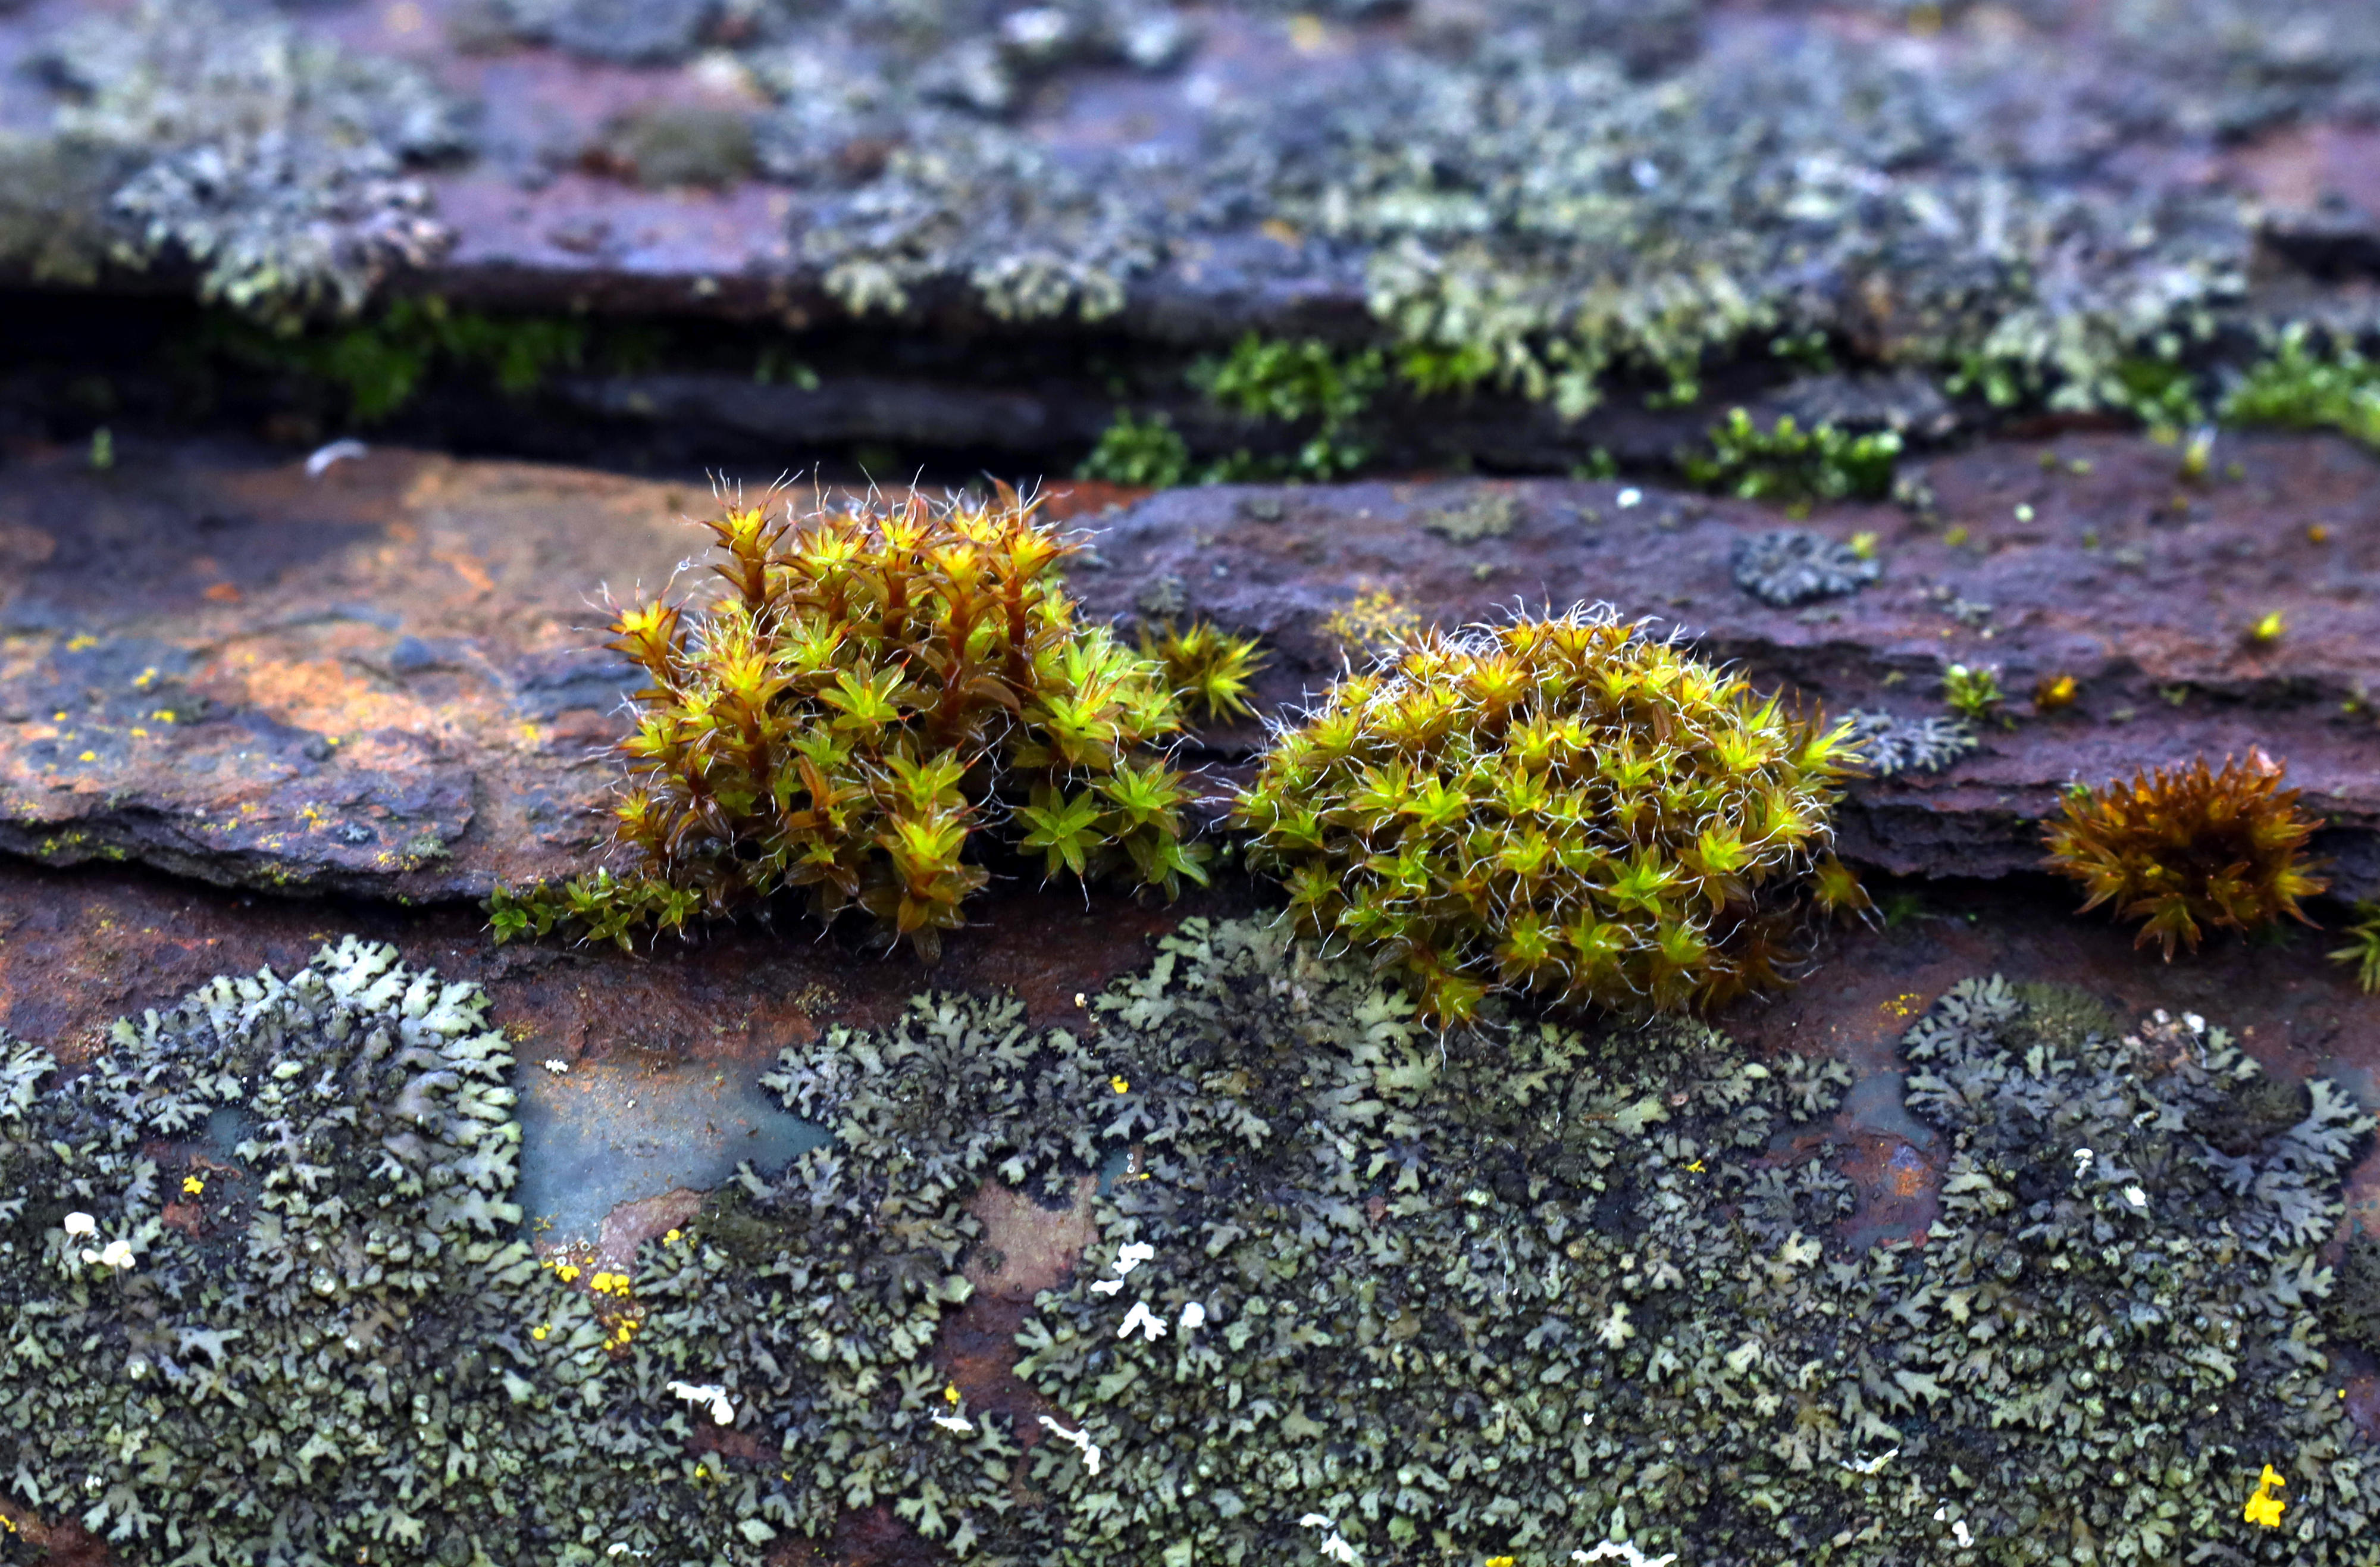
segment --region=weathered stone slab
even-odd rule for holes
[[[1484,353],[1505,390],[1591,424],[1499,408],[1474,435],[1487,460],[1566,467],[1594,447],[1666,456],[1621,415],[1677,372],[1733,401],[1818,373],[1826,356],[1938,375],[1980,365],[2075,407],[2109,402],[2118,362],[2172,340],[2198,358],[2245,353],[2245,327],[2299,316],[2367,326],[2379,202],[2362,176],[2380,58],[2358,7],[2218,0],[1930,6],[1439,0],[1402,6],[1183,6],[1138,0],[1028,8],[953,7],[897,28],[863,5],[689,7],[658,29],[635,6],[580,25],[572,7],[519,0],[310,5],[268,20],[203,4],[111,12],[86,0],[37,0],[0,18],[0,278],[24,284],[188,290],[281,315],[349,308],[377,290],[438,294],[491,309],[766,322],[795,334],[834,323],[920,342],[953,334],[1086,345],[1070,398],[1164,407],[1183,392],[1168,346],[1217,347],[1250,329]],[[808,438],[880,410],[870,441],[956,408],[943,448],[983,435],[949,379],[914,370],[912,396],[772,410]],[[1081,409],[990,432],[1035,452],[1080,443]],[[1391,446],[1466,415],[1384,403],[1375,421]],[[275,160],[282,142],[354,144],[345,161]],[[863,350],[820,373],[865,381]],[[1947,409],[1951,424],[1993,417],[1973,400]],[[728,400],[737,377],[713,371],[708,396]]]
[[[1087,517],[1098,545],[1075,579],[1094,613],[1128,620],[1196,613],[1260,633],[1274,651],[1261,692],[1277,710],[1325,683],[1346,653],[1325,624],[1361,594],[1385,591],[1421,621],[1451,626],[1527,604],[1604,601],[1684,637],[1810,704],[1940,715],[1940,672],[1951,662],[1998,666],[2011,727],[1982,726],[1979,750],[1942,771],[1857,783],[1841,820],[1846,853],[1897,874],[1999,876],[2036,863],[2037,825],[2065,785],[2265,747],[2334,824],[2323,841],[2343,894],[2380,888],[2380,738],[2367,696],[2380,692],[2380,536],[2371,504],[2380,464],[2346,443],[2322,438],[2227,441],[2245,476],[2181,485],[2171,451],[2136,437],[2075,435],[1937,459],[1928,469],[1940,516],[1924,527],[1895,507],[1830,508],[1810,525],[1837,540],[1872,531],[1882,577],[1854,594],[1779,610],[1735,588],[1729,561],[1738,540],[1785,525],[1773,509],[1610,482],[1436,480],[1307,488],[1186,489]],[[225,886],[444,900],[587,867],[632,672],[601,648],[601,594],[659,590],[707,536],[685,518],[710,504],[696,487],[382,451],[308,479],[298,465],[136,450],[104,474],[58,456],[0,475],[0,848],[54,864],[126,858]],[[1260,737],[1250,724],[1205,735],[1208,760],[1228,773]],[[2035,713],[2034,684],[2064,674],[2079,683],[2072,707]],[[2258,645],[2250,626],[2277,611],[2288,629]],[[1112,492],[1062,486],[1062,513]]]

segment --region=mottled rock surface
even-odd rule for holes
[[[1937,459],[1929,470],[1940,516],[1927,527],[1888,506],[1828,508],[1808,525],[1839,540],[1871,532],[1883,572],[1873,587],[1793,610],[1766,606],[1732,583],[1733,545],[1777,522],[1764,507],[1605,482],[1423,480],[1330,487],[1185,489],[1087,516],[1095,486],[1058,491],[1098,542],[1075,579],[1093,613],[1123,620],[1190,613],[1261,634],[1274,654],[1259,690],[1275,711],[1322,685],[1348,650],[1326,626],[1360,595],[1385,592],[1422,620],[1452,626],[1528,603],[1612,602],[1815,706],[1939,715],[1941,671],[1953,661],[1998,668],[2007,723],[1983,723],[1978,751],[1943,771],[1855,784],[1841,825],[1847,856],[1895,874],[1998,876],[2037,864],[2037,825],[2066,784],[2265,747],[2332,824],[2321,841],[2343,894],[2380,889],[2380,738],[2367,697],[2380,688],[2380,557],[2367,503],[2380,463],[2326,437],[2238,440],[2242,478],[2179,485],[2171,451],[2136,437],[2075,435]],[[601,594],[659,590],[706,537],[686,519],[710,504],[699,488],[383,450],[308,479],[299,466],[221,451],[133,451],[104,474],[59,454],[0,472],[0,847],[51,864],[127,858],[218,885],[443,901],[587,867],[632,672],[601,648]],[[1253,723],[1200,736],[1205,762],[1227,774],[1259,737]],[[2034,711],[2034,685],[2065,674],[2079,684],[2070,708]],[[2267,645],[2248,630],[2277,611],[2288,629]]]
[[[1990,419],[1983,389],[2082,407],[2125,400],[2129,358],[2237,358],[2259,325],[2307,316],[2362,328],[2380,246],[2368,111],[2380,98],[2380,56],[2366,7],[2215,0],[1930,6],[1438,0],[1351,8],[1087,0],[1035,7],[565,0],[347,0],[260,17],[206,3],[112,9],[93,0],[37,0],[0,18],[0,278],[40,285],[200,291],[268,318],[352,308],[376,287],[501,309],[759,322],[798,336],[844,325],[926,348],[957,332],[987,343],[1068,344],[1062,392],[1014,374],[997,389],[1039,413],[987,429],[949,395],[977,388],[969,366],[811,343],[826,400],[736,399],[749,368],[574,392],[581,407],[639,419],[700,401],[795,441],[861,421],[868,440],[902,440],[923,420],[942,448],[1080,449],[1119,402],[1194,415],[1178,358],[1256,329],[1403,346],[1417,387],[1456,377],[1497,404],[1475,420],[1426,399],[1377,410],[1379,439],[1548,468],[1605,451],[1664,458],[1682,432],[1641,431],[1645,391],[1937,431]]]

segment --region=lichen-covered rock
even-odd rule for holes
[[[451,238],[428,214],[429,195],[407,166],[466,150],[460,106],[416,68],[388,60],[367,62],[307,36],[281,18],[231,13],[210,0],[146,0],[129,18],[91,18],[65,30],[46,46],[44,65],[67,95],[55,113],[62,145],[90,144],[123,154],[129,170],[107,198],[115,259],[140,266],[164,258],[184,259],[200,272],[201,296],[270,314],[291,316],[324,308],[352,311],[392,268],[431,261]]]
[[[2081,1026],[2083,1010],[1993,980],[1959,986],[1907,1037],[1911,1106],[1953,1136],[1942,1215],[1926,1241],[1847,1256],[1828,1233],[1848,1199],[1808,1140],[1776,1134],[1834,1105],[1840,1070],[1791,1057],[1754,1063],[1692,1025],[1595,1039],[1524,1026],[1498,1040],[1420,1031],[1402,1001],[1257,929],[1185,927],[1157,971],[1100,1003],[1148,1176],[1103,1199],[1098,1263],[1144,1257],[1113,1285],[1095,1268],[1040,1299],[1023,1369],[1073,1417],[1103,1463],[1047,1442],[1034,1451],[1036,1480],[1071,1512],[1059,1561],[1286,1558],[1338,1536],[1369,1563],[1503,1557],[1542,1567],[1607,1537],[1700,1562],[1840,1561],[2168,1560],[2194,1545],[2245,1562],[2369,1563],[2379,1452],[2357,1436],[2330,1384],[2314,1311],[2329,1282],[2313,1252],[2340,1213],[2334,1183],[2370,1120],[2325,1083],[2278,1124],[2227,1151],[2210,1140],[2262,1079],[2220,1030],[2165,1019],[2118,1039]],[[2240,1516],[2265,1464],[2287,1476],[2286,1529],[2271,1532]]]
[[[632,63],[654,63],[683,58],[696,47],[721,8],[719,0],[505,0],[504,12],[522,36],[549,41],[567,50],[594,58]]]
[[[1974,980],[1952,990],[1906,1037],[1910,1106],[1948,1137],[1941,1214],[1925,1241],[1851,1254],[1834,1235],[1853,1191],[1816,1134],[1852,1080],[1840,1063],[1744,1051],[1699,1024],[1587,1034],[1513,1021],[1436,1034],[1396,990],[1263,923],[1188,921],[1075,1029],[1030,1029],[1016,1001],[925,996],[888,1030],[836,1028],[784,1051],[768,1086],[837,1135],[779,1173],[749,1170],[622,1270],[516,1241],[509,1050],[484,1024],[484,998],[350,939],[294,978],[225,978],[115,1033],[90,1068],[61,1083],[43,1051],[0,1040],[1,1464],[13,1503],[104,1536],[118,1562],[387,1560],[595,1567],[622,1557],[751,1567],[877,1503],[958,1557],[1006,1565],[1307,1559],[1401,1565],[1497,1556],[1552,1567],[1620,1542],[1697,1563],[2168,1561],[2181,1553],[2293,1567],[2369,1567],[2380,1455],[2350,1425],[2324,1354],[2325,1239],[2345,1156],[2372,1123],[2328,1084],[2273,1085],[2216,1028],[2161,1015],[2130,1035],[2075,996]],[[1021,1363],[1048,1412],[1023,1432],[944,1379],[935,1341],[985,1231],[968,1209],[985,1180],[1054,1197],[1108,1170],[1088,1264],[1033,1303]],[[2240,1516],[2265,1464],[2285,1480],[2278,1529]]]
[[[485,1026],[485,996],[401,965],[392,949],[346,940],[297,976],[219,978],[168,1012],[116,1025],[104,1054],[64,1084],[45,1052],[0,1038],[0,1284],[10,1335],[0,1352],[0,1465],[17,1504],[106,1537],[119,1561],[353,1561],[374,1554],[452,1563],[593,1563],[623,1556],[754,1565],[782,1530],[825,1534],[844,1507],[895,1498],[921,1532],[960,1546],[1010,1452],[988,1421],[971,1443],[921,1442],[939,1380],[924,1355],[943,1309],[968,1293],[953,1261],[973,1231],[958,1171],[890,1178],[882,1166],[814,1154],[769,1183],[749,1172],[686,1229],[648,1245],[633,1272],[607,1272],[576,1253],[539,1258],[520,1237],[510,1049]]]

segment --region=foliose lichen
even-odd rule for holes
[[[1877,777],[1889,777],[1904,771],[1937,773],[1977,748],[1978,741],[1972,726],[1962,720],[1934,715],[1912,718],[1879,710],[1852,709],[1840,715],[1849,728],[1849,746],[1857,752],[1866,771]]]
[[[1730,562],[1733,582],[1742,590],[1774,607],[1787,608],[1821,599],[1852,594],[1881,576],[1881,563],[1871,556],[1863,556],[1850,545],[1804,529],[1776,529],[1739,538],[1731,547]]]
[[[392,60],[366,60],[305,37],[286,19],[228,11],[211,0],[144,0],[129,17],[83,19],[49,43],[42,64],[67,96],[55,114],[55,132],[63,140],[116,151],[128,168],[106,204],[117,225],[111,259],[138,267],[177,257],[198,269],[200,295],[285,323],[316,312],[352,313],[393,268],[423,264],[443,251],[451,236],[429,215],[429,194],[407,167],[461,152],[468,146],[459,105],[416,68]]]
[[[2161,1016],[2119,1038],[2082,1026],[2095,1010],[1994,979],[1956,986],[1905,1038],[1910,1107],[1948,1138],[1941,1215],[1925,1237],[1852,1253],[1832,1237],[1852,1197],[1803,1126],[1836,1108],[1849,1074],[1795,1055],[1755,1061],[1691,1022],[1588,1037],[1535,1024],[1436,1034],[1394,991],[1262,926],[1187,922],[1149,974],[1100,998],[1098,1057],[1126,1082],[1107,1134],[1136,1144],[1139,1168],[1097,1204],[1104,1239],[1071,1282],[1038,1298],[1021,1367],[1097,1452],[1045,1439],[1031,1453],[1033,1482],[1064,1508],[1055,1562],[1303,1560],[1334,1537],[1366,1564],[1500,1558],[1546,1567],[1604,1537],[1702,1562],[2161,1561],[2197,1545],[2240,1561],[2367,1564],[2380,1452],[2355,1432],[2328,1374],[2316,1311],[2332,1281],[2315,1253],[2341,1211],[2335,1186],[2371,1121],[2326,1083],[2279,1097],[2220,1029]],[[2273,1533],[2240,1516],[2265,1464],[2287,1478],[2287,1528]]]
[[[8,1492],[41,1516],[79,1516],[128,1562],[422,1561],[591,1567],[625,1558],[753,1567],[849,1508],[881,1504],[958,1558],[1009,1567],[1312,1559],[1387,1567],[1500,1557],[1526,1567],[1672,1552],[1692,1564],[2222,1561],[2371,1567],[2380,1455],[2345,1413],[2325,1337],[2362,1321],[2318,1253],[2342,1212],[2337,1183],[2372,1121],[2328,1083],[2274,1083],[2204,1019],[2159,1014],[2121,1034],[2087,1001],[1991,978],[1955,986],[1904,1037],[1908,1107],[1941,1136],[1940,1212],[1924,1237],[1853,1251],[1835,1232],[1856,1204],[1822,1133],[1852,1078],[1840,1063],[1745,1051],[1700,1023],[1577,1031],[1492,1014],[1484,1026],[1429,1029],[1398,990],[1269,922],[1188,920],[1075,1028],[1033,1029],[1014,999],[922,996],[887,1030],[832,1029],[785,1050],[766,1085],[836,1136],[778,1174],[749,1170],[623,1270],[513,1240],[518,1129],[484,997],[349,940],[293,978],[225,978],[114,1035],[79,1075],[16,1040],[0,1041],[0,1273],[14,1330],[0,1357]],[[984,1180],[1062,1201],[1122,1153],[1089,1257],[1025,1318],[1020,1370],[1053,1408],[1029,1433],[970,1405],[932,1358],[982,1229],[966,1209]],[[2269,1525],[2240,1516],[2269,1464],[2282,1502]]]
[[[968,1293],[952,1263],[973,1230],[930,1174],[904,1185],[817,1151],[769,1184],[748,1172],[686,1229],[649,1244],[631,1270],[598,1272],[531,1252],[514,1197],[520,1142],[506,1040],[486,1024],[487,998],[350,938],[285,981],[270,971],[212,981],[170,1010],[116,1024],[99,1057],[69,1076],[42,1051],[0,1037],[0,1292],[12,1330],[0,1353],[0,1470],[12,1500],[41,1517],[77,1520],[128,1563],[433,1561],[467,1567],[650,1559],[754,1567],[782,1532],[826,1533],[842,1508],[897,1498],[921,1532],[954,1545],[1006,1453],[989,1422],[974,1443],[926,1442],[930,1371],[921,1353],[944,1308]],[[669,1391],[676,1383],[717,1384],[722,1397],[697,1409]]]

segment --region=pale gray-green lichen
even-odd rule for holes
[[[43,46],[40,63],[63,97],[55,114],[55,145],[112,153],[125,164],[103,206],[113,225],[109,259],[139,268],[172,258],[197,269],[201,297],[285,319],[323,310],[353,311],[389,271],[434,260],[451,237],[430,215],[428,192],[407,168],[466,150],[460,106],[412,66],[362,58],[306,37],[282,18],[228,11],[212,0],[144,0],[130,15],[86,18],[66,28]],[[61,204],[61,217],[81,218],[79,203]]]
[[[2338,1215],[2335,1183],[2370,1122],[2325,1083],[2274,1117],[2256,1070],[2219,1030],[2164,1019],[2119,1039],[2077,1029],[2049,995],[2027,1000],[1998,979],[1958,986],[1907,1037],[1911,1105],[1949,1139],[1941,1215],[1924,1241],[1850,1253],[1829,1234],[1849,1197],[1799,1123],[1834,1106],[1841,1069],[1789,1057],[1756,1063],[1694,1025],[1595,1039],[1524,1026],[1500,1039],[1426,1036],[1396,997],[1247,928],[1185,929],[1156,972],[1108,1001],[1104,1051],[1148,1100],[1130,1116],[1150,1172],[1100,1205],[1105,1243],[1073,1286],[1041,1296],[1024,1368],[1102,1452],[1098,1475],[1055,1443],[1034,1449],[1035,1480],[1070,1508],[1059,1562],[1308,1560],[1326,1526],[1367,1564],[1509,1557],[1547,1567],[1607,1537],[1702,1563],[2232,1561],[2372,1563],[2380,1457],[2346,1417],[2313,1312],[2330,1281],[2314,1254]],[[2264,1464],[2288,1476],[2287,1526],[2268,1531],[2240,1516]],[[1154,1253],[1107,1294],[1094,1281],[1127,1244]]]
[[[968,1292],[953,1263],[974,1228],[953,1184],[815,1151],[770,1183],[748,1172],[681,1233],[646,1245],[625,1285],[591,1291],[597,1265],[540,1266],[511,1199],[521,1131],[504,1079],[513,1063],[479,990],[402,966],[393,950],[348,940],[295,976],[218,978],[168,1012],[117,1025],[101,1056],[64,1082],[46,1052],[0,1038],[0,1489],[40,1519],[79,1522],[125,1563],[598,1563],[627,1559],[757,1566],[782,1533],[826,1533],[844,1507],[891,1501],[926,1532],[965,1540],[967,1510],[1000,1501],[1011,1451],[989,1420],[970,1441],[930,1440],[941,1382],[924,1354],[943,1309]],[[671,1383],[721,1387],[724,1405],[674,1395]],[[0,1560],[28,1560],[20,1535],[0,1536]]]
[[[773,1177],[747,1169],[682,1230],[643,1246],[626,1283],[593,1296],[514,1239],[511,1061],[480,997],[350,940],[294,978],[226,978],[115,1033],[99,1060],[61,1082],[42,1051],[0,1040],[0,1289],[13,1333],[0,1352],[0,1487],[41,1517],[80,1517],[124,1562],[756,1563],[849,1508],[881,1503],[957,1555],[1016,1567],[1318,1561],[1561,1566],[1609,1539],[1702,1567],[2180,1561],[2372,1567],[2380,1454],[2349,1422],[2324,1344],[2338,1177],[2372,1122],[2329,1085],[2273,1082],[2202,1019],[2155,1016],[2131,1034],[2075,994],[1970,980],[1942,998],[1903,1039],[1909,1107],[1941,1134],[1940,1211],[1921,1244],[1845,1245],[1853,1188],[1828,1161],[1846,1068],[1791,1054],[1755,1059],[1702,1024],[1582,1031],[1521,1021],[1432,1035],[1396,991],[1258,923],[1188,921],[1077,1030],[1031,1028],[1014,999],[922,997],[888,1030],[836,1029],[784,1051],[768,1084],[837,1136]],[[933,1353],[981,1229],[965,1209],[987,1178],[1054,1199],[1123,1150],[1087,1263],[1026,1317],[1021,1370],[1055,1408],[1030,1436],[947,1396]],[[2279,1528],[2240,1515],[2265,1464],[2288,1479]]]

